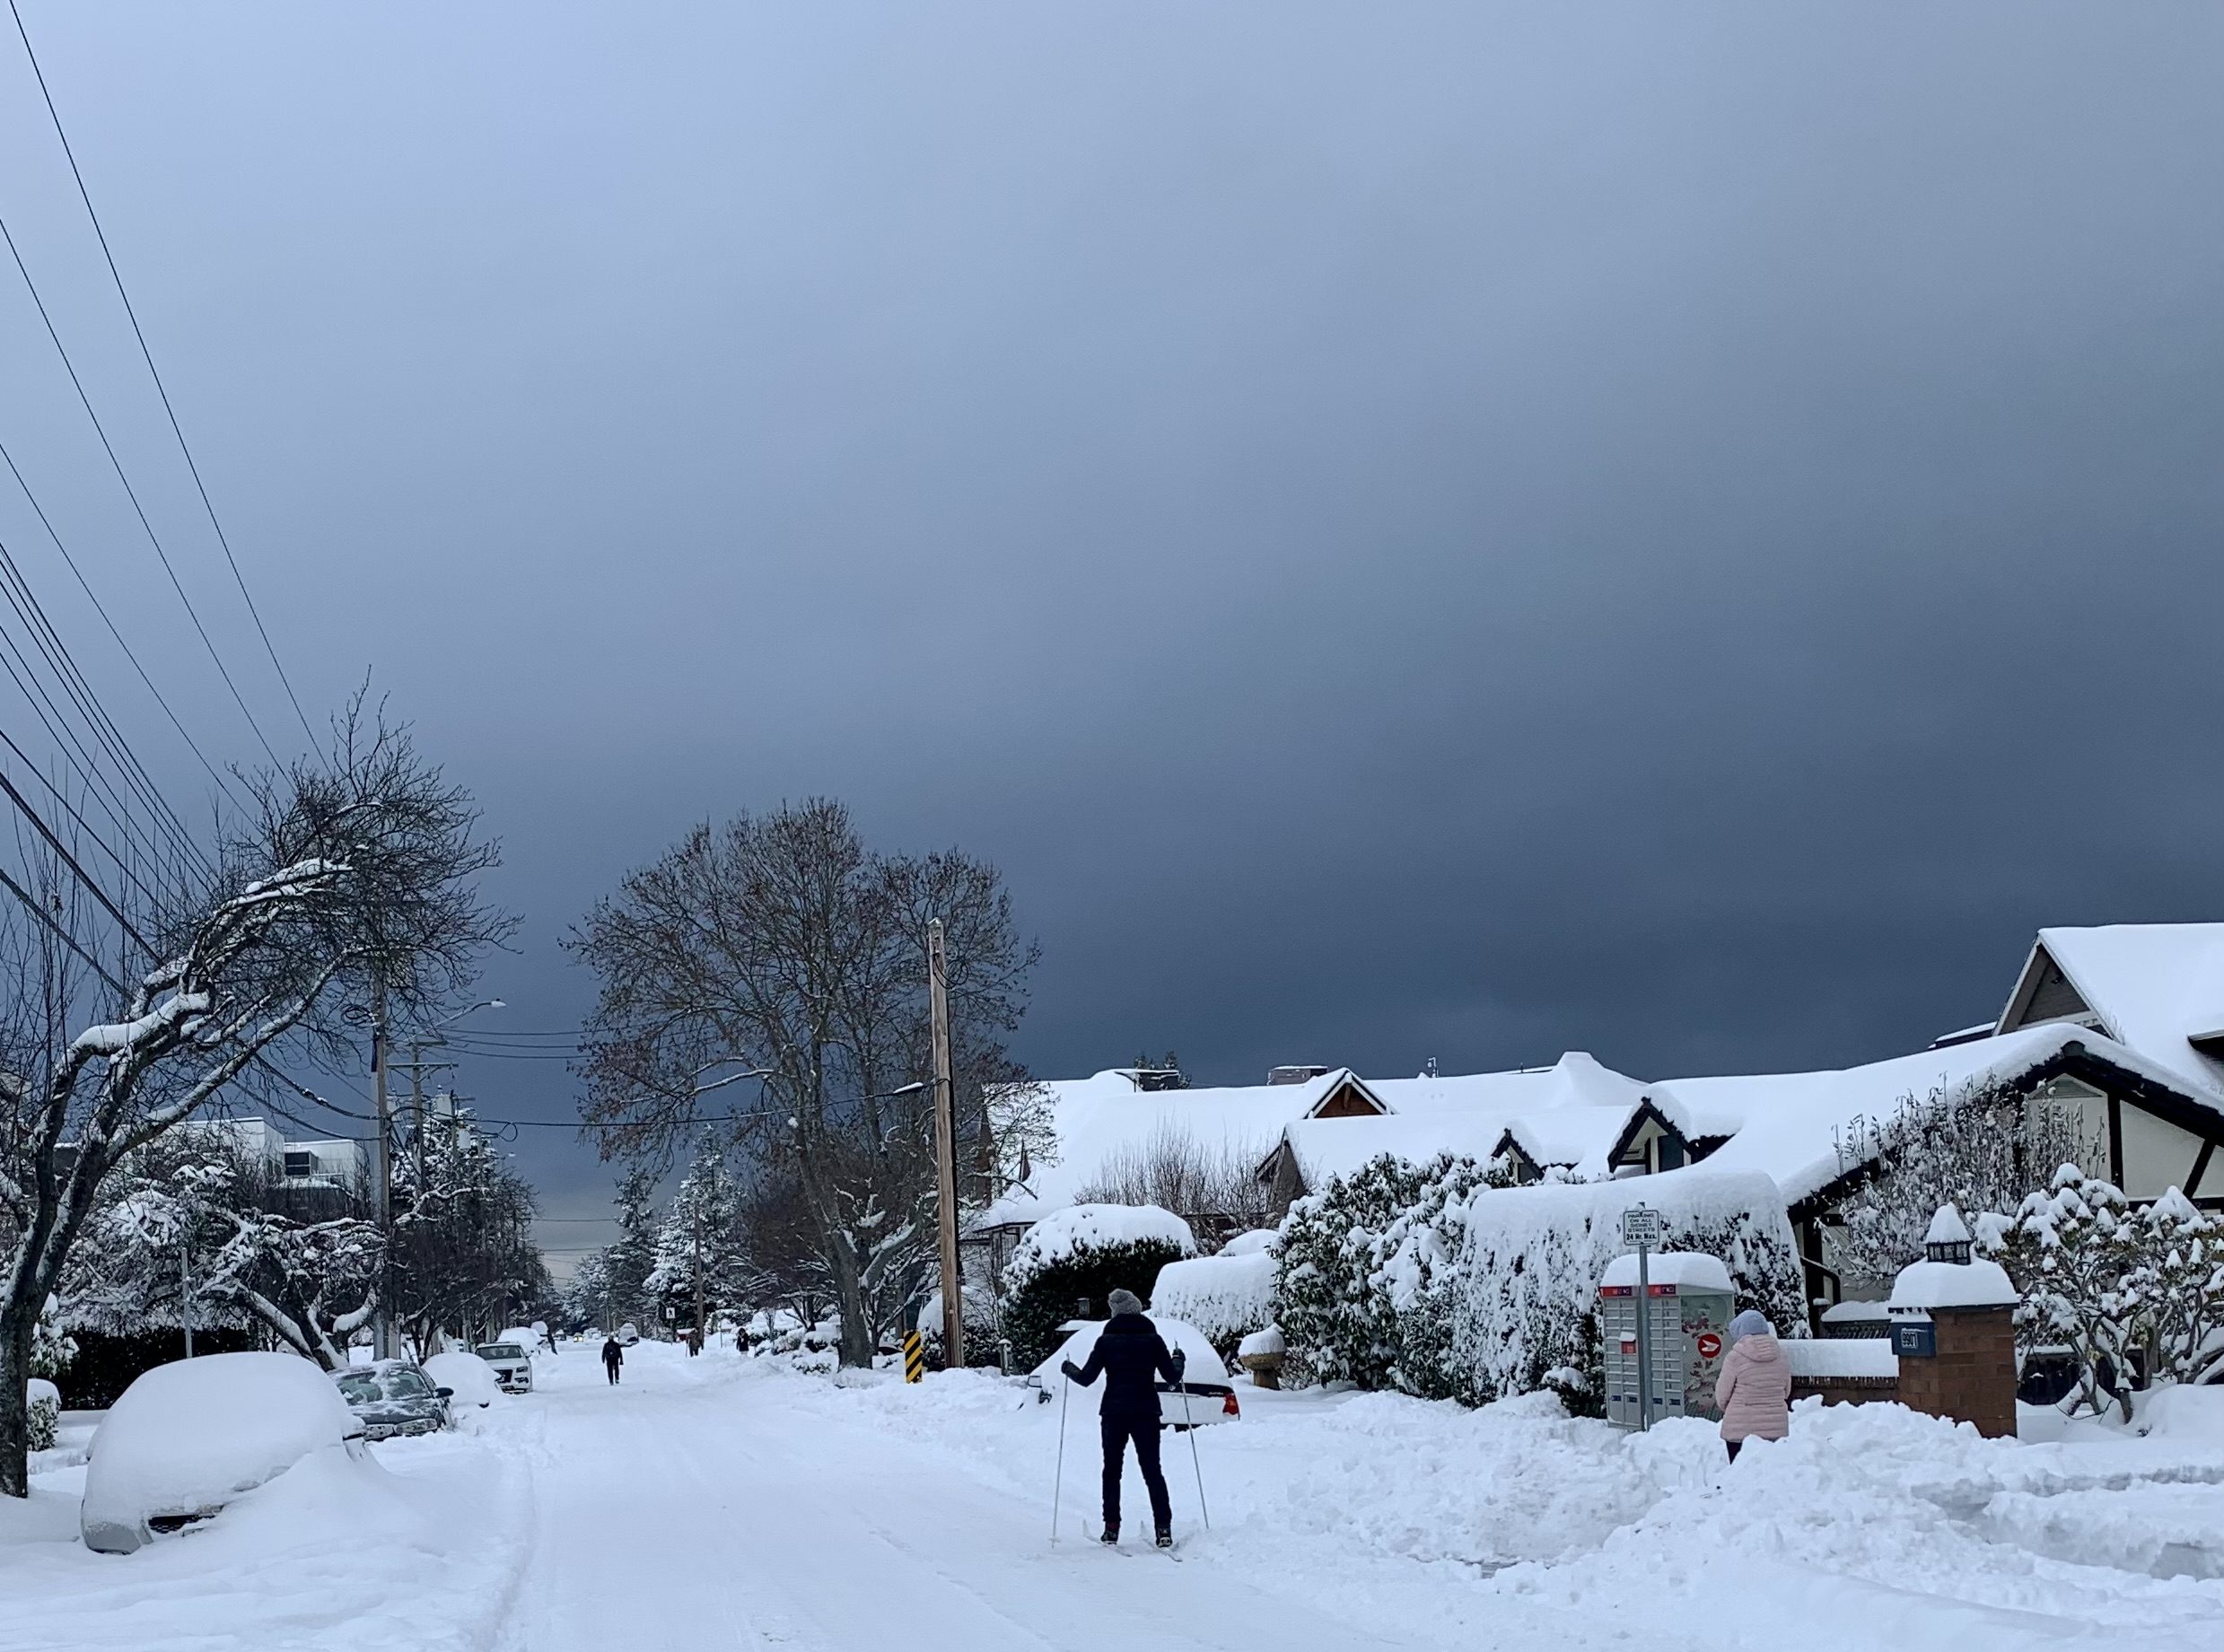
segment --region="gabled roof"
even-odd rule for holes
[[[2042,930],[1997,1025],[2001,1034],[2060,1018],[2081,1021],[2168,1071],[2218,1095],[2224,1095],[2224,1057],[2211,1036],[2224,1030],[2224,923],[2117,925]]]

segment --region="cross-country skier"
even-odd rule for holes
[[[623,1361],[623,1348],[613,1335],[607,1338],[601,1350],[602,1360],[605,1366],[608,1380],[610,1385],[617,1385],[620,1380],[620,1370]]]
[[[1117,1543],[1121,1517],[1120,1499],[1125,1447],[1131,1439],[1151,1499],[1157,1546],[1171,1547],[1171,1505],[1160,1462],[1160,1415],[1154,1376],[1177,1384],[1182,1379],[1186,1356],[1169,1349],[1143,1312],[1141,1300],[1126,1289],[1115,1289],[1109,1297],[1110,1317],[1084,1367],[1076,1368],[1069,1359],[1061,1367],[1067,1378],[1086,1388],[1103,1373],[1107,1388],[1100,1408],[1100,1426],[1104,1461],[1102,1488],[1104,1528],[1100,1541],[1108,1545]]]

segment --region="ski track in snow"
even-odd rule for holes
[[[596,1652],[672,1646],[846,1652],[906,1644],[985,1652],[1064,1652],[1134,1645],[1156,1652],[1485,1648],[1500,1652],[1644,1646],[1648,1652],[1966,1652],[2073,1640],[2136,1642],[2143,1652],[2214,1652],[2224,1621],[2224,1440],[2018,1447],[1880,1406],[1800,1412],[1791,1441],[1751,1448],[1731,1471],[1703,1425],[1672,1425],[1631,1438],[1533,1399],[1472,1412],[1390,1396],[1243,1394],[1245,1420],[1201,1432],[1197,1455],[1218,1526],[1203,1526],[1188,1438],[1170,1436],[1165,1460],[1182,1550],[1173,1564],[1137,1543],[1109,1554],[1097,1545],[1095,1397],[1074,1394],[1066,1426],[1061,1542],[1049,1542],[1060,1411],[1011,1383],[963,1373],[908,1387],[881,1373],[829,1381],[765,1361],[644,1344],[614,1389],[586,1347],[540,1362],[540,1393],[499,1403],[471,1432],[377,1447],[385,1471],[283,1476],[206,1525],[130,1557],[92,1556],[74,1542],[76,1466],[41,1472],[31,1502],[0,1507],[0,1651]],[[1125,1494],[1131,1517],[1148,1508],[1131,1461]]]

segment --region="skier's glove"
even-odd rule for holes
[[[1182,1382],[1186,1370],[1186,1352],[1177,1348],[1169,1353],[1169,1363],[1174,1373],[1174,1381]]]

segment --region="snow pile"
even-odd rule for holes
[[[157,1367],[138,1377],[111,1408],[93,1439],[81,1518],[86,1543],[96,1549],[129,1553],[147,1541],[149,1519],[207,1512],[283,1473],[311,1452],[360,1437],[361,1429],[328,1375],[313,1364],[292,1354],[239,1352],[210,1355]]]
[[[1274,1229],[1256,1229],[1236,1235],[1226,1242],[1217,1254],[1225,1256],[1236,1256],[1274,1252],[1278,1246],[1278,1234]]]
[[[1196,1245],[1187,1223],[1170,1211],[1151,1205],[1077,1204],[1054,1213],[1034,1225],[1016,1245],[1007,1272],[1008,1286],[1016,1289],[1035,1275],[1056,1264],[1073,1260],[1079,1252],[1153,1243],[1171,1246],[1182,1256],[1194,1255]]]
[[[1168,1263],[1160,1272],[1150,1298],[1152,1314],[1171,1315],[1196,1326],[1224,1354],[1247,1336],[1271,1323],[1276,1259],[1261,1248],[1237,1254],[1223,1251],[1214,1256],[1186,1259]]]
[[[452,1350],[433,1356],[424,1362],[423,1368],[435,1385],[452,1389],[451,1410],[460,1412],[468,1408],[490,1406],[502,1394],[498,1378],[491,1365],[474,1352]]]

